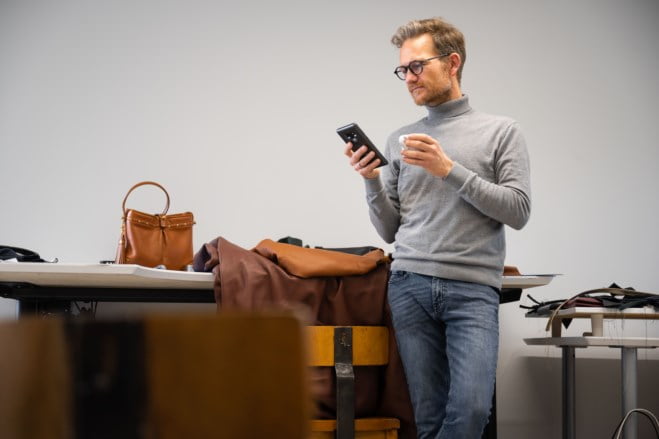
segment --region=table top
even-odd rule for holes
[[[607,319],[659,319],[659,309],[650,306],[644,307],[634,307],[621,310],[616,308],[598,307],[577,307],[565,308],[558,311],[555,317],[556,320],[578,318],[591,318],[595,316],[600,316]],[[534,318],[535,317],[546,318],[550,317],[553,311],[547,310],[546,312],[538,313],[530,312],[526,313],[526,317]]]
[[[0,263],[0,282],[11,283],[28,283],[39,286],[73,286],[116,288],[129,288],[213,289],[214,276],[212,273],[190,272],[156,269],[130,264],[81,264],[59,263],[39,263],[22,262],[18,263]],[[521,276],[503,276],[503,287],[525,289],[549,284],[555,275],[523,275]]]
[[[654,348],[659,347],[659,338],[637,337],[605,337],[583,336],[577,336],[575,337],[552,337],[530,338],[525,338],[524,341],[527,345],[544,345],[576,347],[588,347],[592,346],[615,347]]]
[[[189,272],[158,269],[129,264],[82,264],[36,263],[22,262],[20,263],[0,263],[0,282],[27,283],[39,286],[86,287],[125,288],[201,289],[205,290],[213,288],[213,273]]]

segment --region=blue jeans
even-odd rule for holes
[[[395,334],[409,387],[419,439],[476,439],[481,437],[489,415],[495,383],[499,333],[498,322],[499,297],[494,287],[393,270],[389,281],[388,298],[392,314]]]

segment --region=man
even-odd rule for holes
[[[530,212],[529,160],[524,140],[516,122],[508,118],[488,115],[473,110],[461,89],[461,74],[465,59],[464,37],[455,27],[439,18],[411,22],[400,27],[391,40],[400,50],[400,65],[394,73],[404,81],[414,102],[427,108],[428,116],[394,132],[387,141],[385,155],[391,165],[377,169],[379,162],[364,146],[353,153],[348,142],[345,152],[355,170],[364,177],[371,221],[385,242],[395,242],[388,293],[397,340],[410,390],[419,438],[467,439],[480,437],[488,419],[494,387],[498,349],[498,306],[505,252],[504,224],[519,230],[527,222]]]

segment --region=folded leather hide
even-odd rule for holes
[[[394,334],[386,296],[389,268],[388,259],[380,249],[361,256],[344,254],[327,250],[305,248],[293,245],[264,240],[251,251],[233,244],[220,236],[204,245],[194,256],[194,271],[212,271],[215,276],[214,289],[218,310],[254,310],[266,308],[303,308],[313,325],[385,325]],[[416,435],[411,404],[403,369],[393,335],[389,342],[389,365],[383,368],[355,368],[356,416],[376,416],[395,417],[401,420],[400,439],[414,439]],[[318,417],[333,418],[335,413],[334,379],[331,368],[315,368],[313,388],[317,395]]]

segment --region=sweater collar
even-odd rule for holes
[[[467,95],[462,95],[460,98],[448,101],[437,106],[426,106],[428,113],[428,120],[435,121],[447,118],[461,115],[471,110],[471,109]]]

